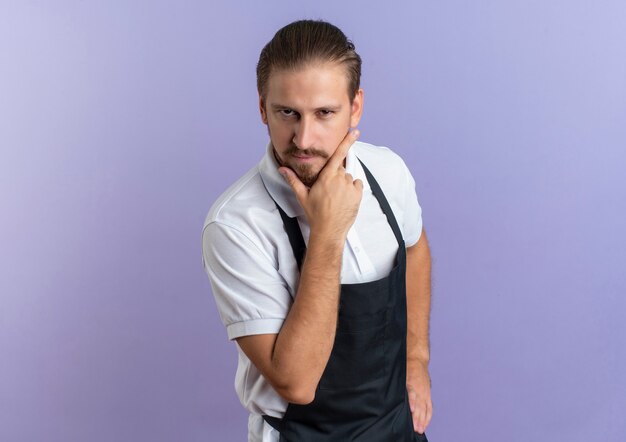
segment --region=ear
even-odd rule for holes
[[[265,104],[263,101],[262,97],[259,95],[259,108],[262,120],[265,125],[269,124],[268,123],[267,119],[267,115],[265,111]]]
[[[350,127],[357,127],[361,118],[363,107],[363,98],[364,92],[362,88],[359,88],[355,95],[352,105],[351,110],[350,123]]]

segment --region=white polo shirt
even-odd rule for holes
[[[202,230],[203,264],[209,278],[219,313],[230,340],[246,335],[278,333],[288,313],[297,289],[299,273],[290,243],[274,200],[278,203],[288,216],[297,218],[307,246],[310,229],[303,210],[285,179],[278,172],[278,164],[273,154],[271,140],[261,161],[227,189],[210,208]],[[422,228],[421,208],[416,195],[414,179],[402,159],[387,147],[374,145],[356,140],[346,155],[346,171],[363,182],[363,195],[355,221],[348,233],[342,260],[341,283],[356,283],[372,281],[386,276],[392,268],[397,248],[397,243],[387,219],[372,192],[358,158],[367,166],[383,191],[397,220],[407,247],[414,245],[419,239]],[[262,419],[262,413],[282,418],[288,404],[271,386],[238,346],[238,366],[235,378],[235,389],[243,406],[250,412],[248,442],[279,442],[279,433]]]

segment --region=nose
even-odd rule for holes
[[[315,132],[314,121],[309,120],[305,117],[301,117],[295,128],[295,133],[293,138],[293,142],[299,149],[304,150],[315,147]]]

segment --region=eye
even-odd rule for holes
[[[323,116],[328,116],[334,113],[334,111],[326,110],[322,110],[319,112],[321,112]]]
[[[282,109],[280,111],[283,116],[289,117],[293,115],[294,115],[293,110],[289,109]],[[287,114],[287,112],[291,112],[291,114]]]

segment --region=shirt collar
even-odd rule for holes
[[[262,180],[267,190],[270,195],[289,217],[302,216],[304,212],[293,191],[285,179],[279,174],[278,169],[279,165],[276,160],[273,153],[273,146],[270,139],[267,145],[265,154],[259,165],[259,172]],[[354,179],[362,179],[364,192],[370,189],[370,187],[362,167],[355,154],[355,146],[360,141],[355,141],[348,151],[346,158],[346,172],[351,174]]]

